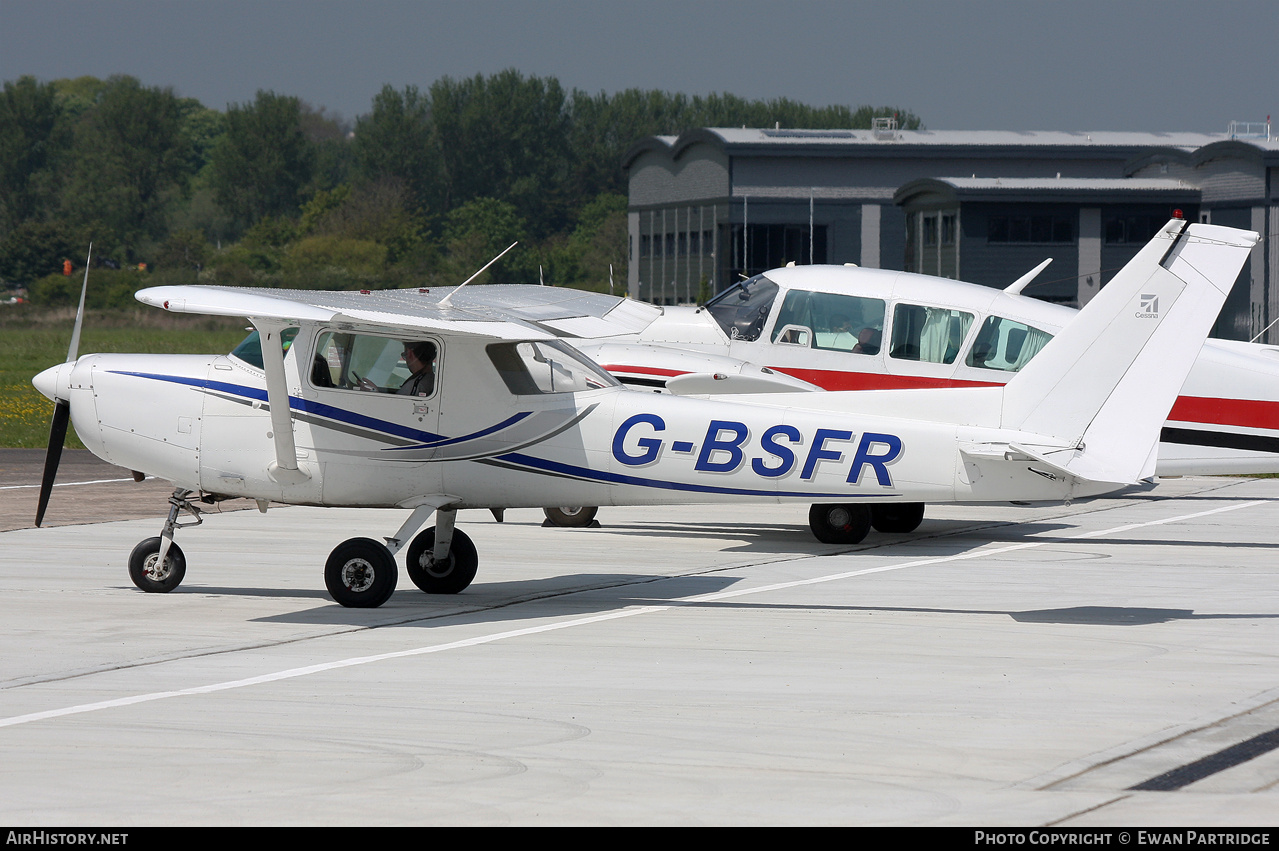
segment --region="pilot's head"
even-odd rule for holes
[[[424,366],[428,366],[433,362],[435,355],[435,347],[433,343],[426,341],[409,341],[404,343],[404,358],[407,365],[415,372]]]

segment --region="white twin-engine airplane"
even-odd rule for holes
[[[342,606],[371,607],[385,603],[397,585],[396,553],[407,547],[408,576],[427,593],[457,593],[473,581],[478,561],[475,546],[455,525],[456,511],[558,505],[627,505],[748,501],[813,503],[809,522],[821,541],[859,541],[869,525],[868,505],[1064,499],[1109,492],[1153,476],[1160,428],[1258,234],[1174,220],[1006,385],[938,390],[924,394],[811,393],[711,399],[633,392],[559,339],[636,333],[655,318],[658,309],[622,299],[558,289],[517,285],[372,292],[322,292],[204,287],[160,287],[140,291],[138,300],[170,311],[247,317],[256,330],[229,356],[87,354],[42,372],[33,383],[56,403],[49,464],[53,471],[68,416],[87,447],[110,463],[171,481],[175,487],[162,535],[141,542],[130,557],[130,577],[143,591],[171,591],[183,578],[186,560],[172,538],[176,528],[200,521],[200,504],[235,497],[307,505],[400,508],[410,515],[385,543],[360,536],[337,545],[324,567],[326,587]],[[53,474],[47,471],[40,506],[46,505]],[[434,512],[436,526],[417,533]]]
[[[1076,310],[1021,295],[1023,289],[1051,262],[1047,260],[1004,290],[918,274],[843,266],[795,266],[776,269],[738,283],[702,307],[665,307],[662,316],[636,335],[577,343],[580,349],[628,386],[682,395],[716,395],[831,390],[868,390],[868,398],[855,402],[859,410],[871,410],[883,391],[1004,385],[1077,315]],[[1161,430],[1157,476],[1279,473],[1279,347],[1212,339],[1205,343]],[[887,532],[911,532],[923,518],[923,504],[873,509],[874,528]],[[578,525],[594,518],[594,508],[547,509],[547,516],[560,525]],[[888,405],[906,404],[896,397]]]

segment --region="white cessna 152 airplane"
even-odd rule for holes
[[[637,332],[657,310],[625,299],[549,288],[506,286],[372,292],[319,292],[190,286],[143,289],[138,300],[170,311],[247,317],[256,330],[230,356],[76,355],[35,377],[36,388],[56,402],[49,463],[53,472],[68,417],[87,447],[110,463],[171,481],[176,487],[161,535],[141,542],[130,557],[130,576],[143,591],[171,591],[185,574],[185,558],[173,540],[174,529],[200,521],[200,504],[235,497],[308,505],[401,508],[410,514],[386,543],[358,536],[336,546],[324,567],[326,587],[342,606],[373,607],[386,602],[397,584],[396,553],[407,545],[407,570],[414,583],[429,593],[457,593],[472,581],[479,561],[474,546],[454,522],[459,509],[523,507],[761,501],[814,503],[809,522],[820,540],[839,543],[865,536],[869,504],[1067,499],[1111,491],[1153,475],[1159,431],[1238,272],[1259,236],[1253,232],[1173,221],[1007,385],[939,390],[926,394],[803,393],[725,401],[633,392],[557,338]],[[45,506],[54,473],[47,471],[40,504]],[[434,512],[435,526],[416,534]]]
[[[990,386],[1006,383],[1070,322],[1078,311],[1021,295],[1021,291],[1051,262],[1047,260],[1004,290],[919,274],[843,266],[810,266],[779,268],[738,283],[701,307],[666,307],[661,317],[637,334],[605,341],[582,341],[576,345],[626,385],[683,395],[795,392],[799,390],[878,390]],[[1156,475],[1279,473],[1279,347],[1213,339],[1206,342],[1161,431]],[[923,504],[895,504],[873,509],[874,528],[887,532],[911,532],[923,518]],[[547,509],[547,516],[560,525],[578,525],[594,518],[594,508]]]

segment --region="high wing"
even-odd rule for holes
[[[322,291],[200,286],[167,286],[144,289],[136,294],[138,301],[173,312],[248,317],[263,339],[264,368],[276,459],[269,471],[277,482],[298,482],[307,478],[297,462],[281,346],[268,344],[289,326],[303,321],[336,322],[359,330],[405,336],[422,330],[515,340],[542,340],[565,336],[581,339],[638,333],[660,315],[662,309],[623,298],[573,290],[527,285],[486,285],[373,291]]]
[[[138,301],[174,312],[245,317],[280,323],[295,321],[341,322],[367,329],[396,330],[433,330],[486,336],[502,339],[599,338],[640,332],[661,315],[661,308],[620,297],[552,287],[513,284],[390,290],[324,291],[202,286],[166,286],[149,288],[136,293]],[[445,305],[439,303],[453,294]]]

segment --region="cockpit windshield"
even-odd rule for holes
[[[758,340],[778,292],[778,286],[762,274],[740,282],[721,293],[707,303],[706,308],[730,339],[751,341]]]
[[[257,330],[252,330],[244,340],[234,348],[230,355],[260,370],[264,368],[263,356],[260,337]],[[299,329],[295,327],[283,329],[280,335],[282,352],[286,354],[298,333]]]

